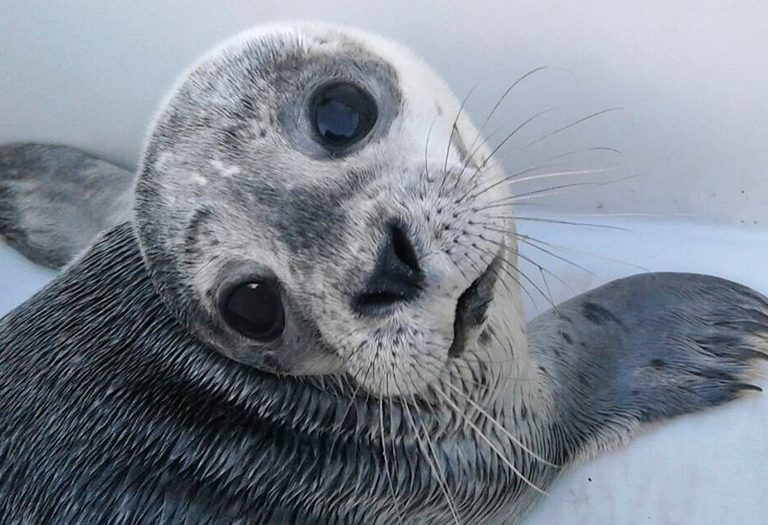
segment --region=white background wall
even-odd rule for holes
[[[523,73],[542,65],[553,67],[516,88],[489,128],[499,136],[546,107],[556,109],[520,134],[500,154],[510,172],[526,168],[566,152],[593,146],[620,148],[622,155],[588,154],[568,157],[574,168],[620,165],[618,169],[588,177],[579,175],[562,182],[617,181],[609,185],[579,188],[537,200],[536,213],[561,213],[574,220],[599,221],[628,228],[629,232],[520,222],[522,230],[554,244],[558,252],[590,271],[584,271],[529,249],[529,254],[567,282],[548,281],[555,302],[616,277],[648,269],[707,272],[735,279],[768,294],[768,245],[764,230],[768,221],[768,61],[768,3],[753,0],[616,2],[607,0],[423,1],[369,2],[146,0],[128,2],[0,0],[0,143],[19,140],[53,141],[77,146],[130,168],[136,163],[144,132],[157,103],[175,77],[195,56],[219,40],[258,23],[289,19],[313,19],[350,24],[382,32],[412,47],[445,76],[460,97],[477,84],[468,106],[479,122],[503,90]],[[582,467],[561,480],[531,518],[529,524],[764,524],[767,505],[763,494],[768,484],[768,404],[764,396],[660,426],[623,450]],[[26,263],[7,247],[0,246],[0,315],[24,299],[53,275]],[[591,112],[618,106],[622,108],[527,148],[530,141]],[[629,213],[651,214],[650,220],[611,216]],[[604,215],[586,220],[578,214]]]

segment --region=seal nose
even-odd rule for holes
[[[389,225],[389,236],[386,243],[379,254],[376,265],[373,272],[367,281],[364,291],[357,296],[354,301],[354,307],[360,314],[375,315],[396,303],[409,301],[415,298],[421,290],[424,279],[413,245],[407,233],[400,225],[394,223]]]

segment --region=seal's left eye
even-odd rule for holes
[[[246,337],[264,342],[276,339],[282,332],[284,328],[284,311],[279,290],[276,283],[268,281],[254,281],[243,283],[230,290],[221,302],[220,309],[224,319],[231,327]]]
[[[332,154],[338,155],[347,147],[352,145],[366,137],[374,126],[378,116],[378,109],[372,96],[362,89],[350,83],[344,82],[337,82],[322,86],[315,92],[310,101],[310,118],[319,142]]]

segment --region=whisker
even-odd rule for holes
[[[481,125],[472,143],[468,148],[470,151],[474,147],[478,140],[482,135],[483,130],[503,102],[515,87],[528,78],[539,72],[550,69],[548,66],[540,66],[529,71],[521,76],[516,80],[512,84],[509,88],[507,88],[499,98],[488,114]]]
[[[597,146],[593,147],[584,148],[567,152],[548,159],[547,162],[558,160],[568,157],[573,156],[580,154],[585,153],[596,151],[603,151],[616,154],[616,155],[623,156],[623,152],[616,148],[605,146]]]
[[[565,171],[557,172],[553,172],[534,175],[518,179],[510,176],[506,182],[510,185],[537,180],[563,176],[584,175],[610,172],[617,169],[622,166],[616,165],[607,167],[576,170]]]
[[[569,285],[553,272],[547,269],[540,264],[531,259],[524,254],[519,252],[516,248],[514,252],[516,256],[534,265],[541,271],[545,271],[555,278],[565,286]],[[502,242],[487,238],[481,234],[477,235],[472,235],[472,236],[500,247],[507,247],[507,245]],[[518,269],[517,265],[510,261],[505,257],[501,256],[500,260],[506,264],[513,268]],[[481,249],[474,241],[471,246],[477,249]],[[521,237],[516,234],[513,235],[519,240],[524,241]],[[585,269],[583,270],[589,272],[589,271]]]
[[[544,115],[556,109],[552,107],[541,111],[533,115],[524,121],[511,132],[507,135],[502,140],[496,147],[494,147],[490,153],[477,168],[469,180],[469,184],[473,182],[478,173],[480,173],[487,164],[502,147],[521,130],[530,123]],[[459,175],[460,178],[468,164],[467,162]]]
[[[561,284],[570,291],[574,291],[572,287],[568,283],[555,273],[545,267],[524,254],[516,250],[515,254],[520,258],[537,268],[542,275],[546,272],[554,278]],[[543,278],[545,287],[548,293],[547,295],[550,299],[549,301],[553,308],[557,309],[552,298],[551,291],[545,278],[544,280]],[[504,260],[505,264],[512,265],[509,261]]]
[[[529,147],[540,142],[580,124],[606,114],[624,109],[620,107],[613,107],[595,112],[570,123],[544,135],[526,144],[526,147]]]
[[[517,179],[516,177],[527,172],[534,171],[550,166],[544,165],[535,168],[531,168],[517,172],[509,176],[504,177],[494,182],[477,193],[468,195],[470,198],[475,199],[481,195],[502,184],[506,183],[510,185],[536,180],[558,177],[602,173],[608,172],[616,169],[621,166],[610,166],[610,167],[552,172],[534,175]]]
[[[452,124],[448,142],[446,147],[443,171],[443,177],[438,191],[438,195],[442,194],[444,183],[446,178],[448,159],[453,138],[457,129],[458,121],[465,106],[470,97],[479,84],[479,81],[470,89],[462,101]]]
[[[424,171],[426,175],[426,180],[427,184],[433,182],[430,180],[428,163],[429,145],[431,134],[433,130],[435,124],[439,115],[435,113],[428,130],[425,142],[424,163]]]
[[[547,492],[540,488],[527,478],[506,456],[503,452],[499,450],[498,446],[492,442],[476,424],[465,418],[468,425],[475,431],[476,435],[484,441],[504,464],[518,477],[527,485],[542,495],[549,496]],[[448,403],[453,406],[459,415],[461,415],[460,411],[450,398],[439,388],[435,387],[434,391]]]
[[[570,183],[531,191],[513,195],[497,199],[484,206],[473,208],[473,211],[485,210],[499,207],[508,206],[521,200],[536,198],[546,197],[563,193],[564,192],[558,190],[570,189],[580,187],[598,187],[613,184],[641,176],[637,174],[607,181]]]
[[[510,263],[509,266],[516,270],[530,285],[534,287],[539,294],[550,303],[553,308],[556,306],[551,297],[548,297],[536,283],[516,266]],[[469,251],[470,246],[485,253],[492,259],[487,263],[490,264],[496,256],[496,254],[476,244],[469,246],[463,243],[458,243]],[[498,268],[519,284],[521,288],[525,289],[525,288],[511,271],[507,267],[502,265]],[[478,255],[483,262],[486,262],[479,253]],[[465,252],[465,256],[469,258],[468,252]],[[532,298],[529,293],[532,302],[533,300],[533,296]],[[504,282],[503,278],[500,282]]]
[[[402,511],[396,494],[391,474],[387,457],[386,446],[384,432],[383,398],[379,396],[379,417],[381,445],[385,471],[390,493],[394,504],[398,519],[398,522],[402,525],[403,521]],[[389,375],[386,376],[387,386],[387,391],[389,391]],[[379,357],[379,354],[375,354],[374,361]],[[396,454],[392,456],[396,459]],[[390,411],[391,409],[391,400],[390,402]]]
[[[614,217],[623,218],[657,218],[666,219],[671,217],[680,218],[690,218],[695,217],[695,214],[678,213],[668,214],[661,214],[642,212],[622,212],[620,213],[569,213],[569,215],[580,217],[589,217],[598,218],[607,217],[616,218]]]
[[[588,223],[538,217],[509,215],[505,216],[499,215],[489,215],[488,217],[492,219],[511,220],[529,222],[538,222],[565,225],[587,227],[613,230],[631,233],[635,233],[634,230],[617,226],[592,223]],[[481,221],[476,221],[470,220],[467,224],[474,225],[496,225],[498,224]]]
[[[585,267],[574,262],[553,252],[535,244],[538,240],[525,235],[521,235],[515,234],[518,239],[519,240],[527,245],[539,250],[548,255],[585,272],[592,276],[597,276],[594,272]]]
[[[535,282],[531,279],[515,265],[510,264],[507,260],[509,266],[515,269],[519,275],[520,275],[536,289],[542,297],[548,300],[548,301],[554,309],[555,305],[551,297],[548,297]],[[496,257],[496,254],[474,243],[471,247],[483,251],[491,257],[491,260]],[[510,277],[515,278],[509,269],[503,265],[499,268],[506,273]],[[463,245],[466,249],[470,247]]]
[[[495,417],[490,414],[477,403],[472,398],[452,384],[447,383],[448,386],[461,396],[488,420],[492,424],[517,446],[534,458],[546,465],[555,468],[562,468],[562,465],[555,464],[545,459],[530,449],[519,439],[511,434]]]
[[[454,504],[448,490],[441,472],[437,464],[433,462],[417,428],[415,420],[408,404],[404,402],[403,407],[408,417],[409,423],[414,433],[414,435],[422,450],[423,456],[428,463],[431,471],[435,474],[438,484],[448,506],[454,522],[457,525],[462,525]],[[416,402],[413,398],[414,408],[416,408]],[[396,375],[392,377],[396,380]],[[396,386],[400,389],[396,381]],[[437,461],[435,456],[435,462]]]
[[[572,247],[568,247],[560,245],[556,245],[530,236],[526,236],[528,240],[534,242],[556,249],[567,252],[570,252],[577,255],[588,256],[593,258],[616,263],[621,264],[626,266],[644,272],[649,273],[652,271],[646,267],[645,267],[631,263],[627,261],[594,253],[576,249]]]
[[[485,227],[489,230],[508,234],[513,236],[520,241],[537,249],[546,253],[550,256],[577,268],[595,277],[594,272],[576,263],[538,246],[532,243],[537,240],[526,235],[501,229],[494,229],[490,227]],[[506,246],[505,244],[488,238],[481,234],[472,235],[484,241],[502,246]],[[523,254],[516,250],[516,255],[535,265],[541,270],[542,266],[528,258]],[[550,274],[559,279],[553,272],[547,270]],[[567,285],[564,281],[560,281],[562,284]]]
[[[551,289],[544,270],[541,266],[537,264],[542,280],[547,291],[550,297],[552,297]],[[570,286],[566,285],[569,290],[573,292],[573,290]],[[565,284],[565,281],[559,278],[558,279],[559,281]],[[557,311],[557,309],[554,310]]]
[[[490,265],[496,254],[493,254],[490,261],[486,261],[481,254],[477,254],[483,263],[487,265],[497,278],[502,284],[510,295],[516,295],[510,288],[506,281],[496,268]],[[537,304],[532,294],[518,278],[509,272],[506,272],[509,277],[519,286],[530,300],[533,305]],[[463,254],[469,259],[472,259],[467,251]],[[461,247],[468,248],[467,246],[461,243]]]
[[[543,164],[538,166],[525,168],[525,169],[518,171],[509,176],[504,177],[501,179],[496,181],[492,181],[492,185],[491,188],[502,184],[509,179],[521,175],[543,169],[547,167],[551,167],[551,165]],[[458,198],[456,200],[457,203],[464,201],[468,197],[477,189],[477,186],[470,186],[470,188]],[[477,198],[478,195],[487,190],[482,190],[479,194],[473,196],[473,198]]]

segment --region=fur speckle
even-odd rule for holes
[[[215,169],[217,174],[224,177],[231,177],[237,175],[241,173],[241,168],[237,166],[233,165],[225,165],[222,161],[214,159],[210,161],[211,166]],[[266,130],[261,130],[260,135],[262,137],[266,136]]]
[[[601,325],[607,322],[612,322],[617,324],[621,324],[617,317],[604,307],[595,303],[590,302],[582,304],[583,314],[586,319],[595,324]]]

